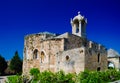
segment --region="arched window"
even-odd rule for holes
[[[115,68],[115,64],[113,62],[109,61],[108,62],[108,69],[114,69]]]
[[[43,63],[45,57],[45,53],[42,51],[40,56],[41,60],[41,63]]]
[[[37,59],[38,57],[38,50],[36,48],[33,53],[33,59]]]

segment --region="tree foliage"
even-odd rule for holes
[[[0,54],[0,75],[3,75],[5,70],[7,67],[7,63],[4,58],[4,56],[3,58]]]
[[[15,74],[18,73],[22,72],[22,61],[19,56],[18,52],[16,50],[15,54],[11,60],[10,65],[10,69],[15,71]]]

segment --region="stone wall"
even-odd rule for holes
[[[65,48],[64,46],[65,50],[67,50],[77,48],[82,47],[80,46],[85,46],[87,44],[87,40],[84,38],[82,38],[78,36],[72,34],[68,34],[68,38],[65,39],[65,44],[64,42]]]
[[[24,45],[24,59],[29,59],[29,60],[33,59],[33,55],[32,57],[33,54],[33,52],[36,48],[37,49],[39,50],[40,46],[40,43],[39,43],[44,36],[45,35],[41,35],[37,34],[35,35],[30,35],[26,36],[24,40],[25,40]]]
[[[41,49],[44,50],[45,54],[46,52],[46,59],[49,59],[47,60],[48,62],[47,61],[49,68],[48,66],[49,70],[50,70],[54,72],[55,70],[54,71],[55,63],[55,56],[59,51],[63,51],[64,49],[64,39],[49,39],[51,40],[42,41],[41,44],[42,45]],[[43,65],[44,70],[42,71],[46,70],[47,65]]]
[[[35,49],[39,49],[37,50],[40,51],[39,47],[40,49],[40,43],[38,42],[42,41],[40,40],[46,36],[39,34],[33,34],[31,35],[27,35],[24,39],[24,50],[23,59],[24,57],[23,62],[23,74],[29,74],[30,69],[34,67],[38,68],[39,64],[39,58],[35,59],[33,59],[33,52]],[[38,52],[38,55],[40,55],[40,52]]]
[[[54,72],[55,56],[56,53],[60,51],[63,51],[64,49],[64,39],[60,38],[55,39],[53,38],[47,38],[49,39],[45,38],[48,36],[40,34],[36,34],[34,35],[30,35],[25,38],[24,47],[24,54],[23,69],[23,73],[24,73],[28,74],[30,69],[34,67],[37,68],[41,69],[40,70],[40,71],[49,70],[53,71]],[[34,52],[35,50],[39,51],[37,52],[37,56],[38,57],[34,58]],[[44,54],[43,58],[42,56],[41,58],[41,52],[45,53]]]
[[[56,55],[56,71],[60,71],[61,70],[65,71],[65,73],[70,73],[68,72],[75,73],[79,73],[80,71],[84,71],[85,66],[84,68],[85,64],[85,62],[84,64],[85,60],[84,51],[85,49],[81,47],[82,48],[76,48],[74,49],[61,52]]]
[[[97,71],[102,70],[106,70],[107,68],[107,52],[104,50],[96,50],[92,48],[86,48],[85,59],[85,69],[88,70],[99,70]]]

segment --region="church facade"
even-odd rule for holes
[[[98,71],[107,69],[107,51],[105,47],[100,44],[97,43],[89,40],[86,37],[86,27],[87,21],[79,12],[78,15],[71,19],[72,33],[73,34],[69,33],[68,32],[60,35],[53,34],[48,32],[39,33],[37,34],[33,34],[25,36],[24,46],[24,50],[23,69],[23,74],[29,74],[30,69],[33,68],[38,68],[41,72],[47,70],[51,70],[49,71],[56,72],[62,70],[66,72],[67,73],[71,72],[72,73],[78,73],[85,70],[94,70]]]

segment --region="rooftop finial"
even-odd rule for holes
[[[78,15],[80,15],[80,11],[78,11]]]

